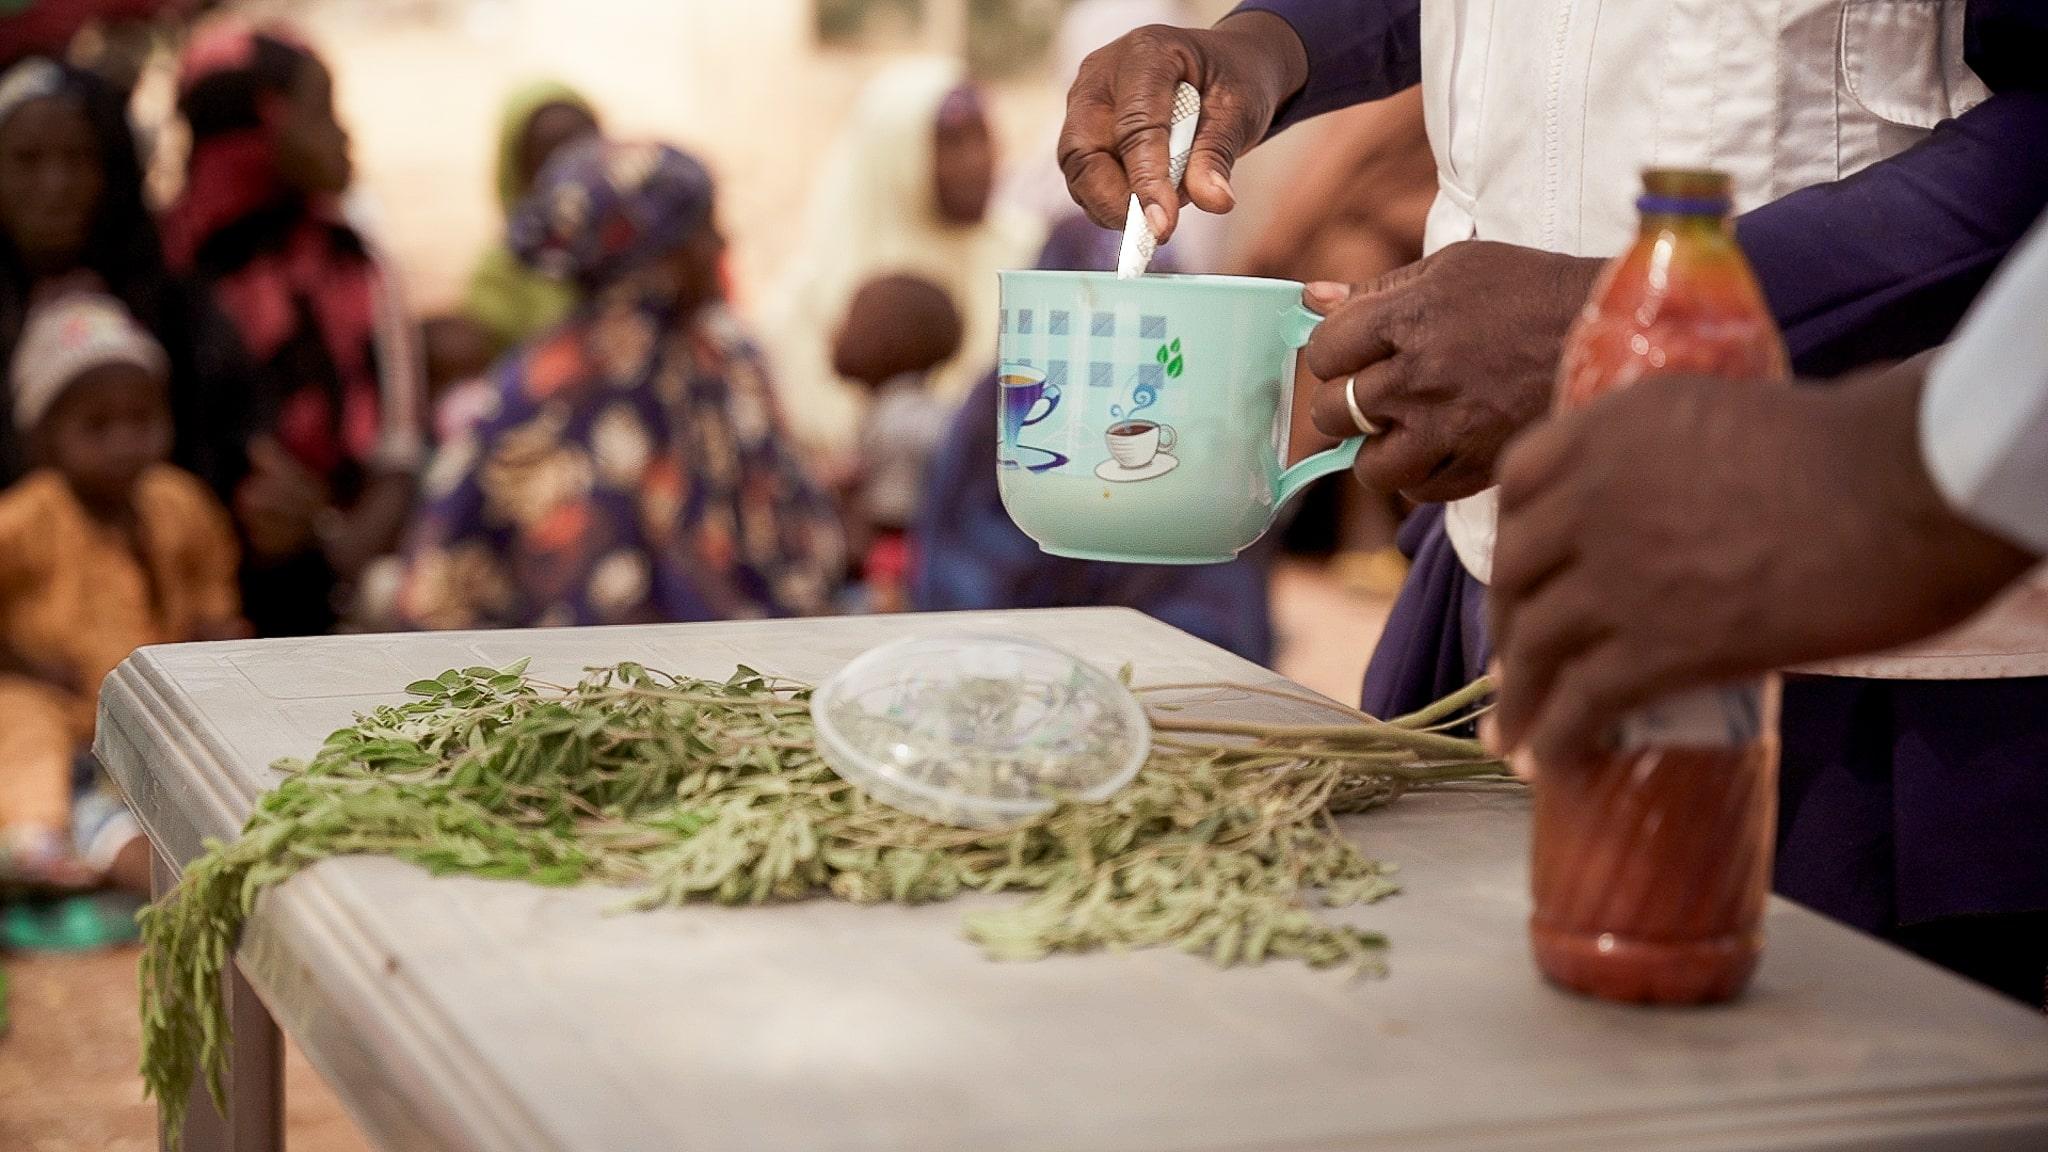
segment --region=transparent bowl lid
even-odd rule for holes
[[[877,800],[931,821],[970,827],[992,827],[1018,823],[1050,809],[1060,798],[1099,803],[1130,783],[1148,756],[1151,734],[1143,708],[1123,683],[1085,662],[1049,645],[1003,637],[953,636],[903,639],[870,650],[845,667],[813,694],[812,709],[821,755],[834,770]]]

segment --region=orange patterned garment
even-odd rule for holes
[[[25,824],[61,828],[68,825],[72,760],[91,739],[99,682],[139,646],[191,640],[238,620],[237,545],[226,513],[198,480],[178,469],[161,465],[144,474],[135,494],[137,540],[91,518],[59,474],[35,471],[0,495],[0,634],[19,656],[67,672],[77,685],[75,692],[20,675],[0,675],[0,804],[0,827]]]

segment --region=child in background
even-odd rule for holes
[[[495,357],[492,335],[476,322],[462,315],[444,315],[426,319],[421,325],[433,442],[438,447],[459,438],[489,410],[495,385],[489,376]]]
[[[148,888],[148,855],[131,817],[89,771],[82,790],[74,784],[74,765],[90,746],[100,681],[141,645],[246,635],[237,596],[237,545],[227,513],[196,478],[166,463],[171,440],[165,351],[113,297],[73,291],[32,311],[10,370],[14,424],[31,444],[38,467],[0,495],[0,657],[0,751],[0,863],[17,878],[69,886],[111,878],[127,887]]]
[[[856,292],[834,342],[834,369],[841,377],[864,385],[872,398],[857,438],[854,473],[849,484],[855,531],[865,540],[863,572],[875,612],[902,611],[906,602],[910,554],[905,534],[920,504],[927,465],[949,423],[951,410],[928,389],[928,374],[954,356],[962,344],[963,323],[947,293],[932,282],[913,275],[895,274],[871,279]]]
[[[496,385],[490,375],[494,345],[490,332],[465,315],[449,314],[427,318],[421,323],[432,446],[439,451],[469,435],[478,423],[490,415],[496,402]],[[398,606],[404,583],[404,560],[395,552],[378,557],[365,566],[356,582],[351,600],[335,630],[346,633],[403,631],[405,623]]]

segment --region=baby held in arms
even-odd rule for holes
[[[961,318],[946,291],[929,281],[910,274],[890,274],[868,281],[855,294],[833,344],[834,367],[840,376],[865,386],[871,399],[857,439],[853,473],[844,486],[853,512],[850,519],[864,556],[863,575],[874,611],[899,612],[905,607],[911,557],[905,533],[918,508],[929,462],[950,421],[951,410],[928,389],[928,375],[960,350],[963,330]]]
[[[17,878],[61,886],[85,886],[107,879],[147,890],[147,853],[131,817],[92,771],[73,772],[91,742],[100,681],[139,646],[246,635],[238,604],[236,540],[225,511],[198,479],[166,463],[171,444],[164,350],[115,299],[95,293],[73,292],[39,305],[29,316],[9,377],[13,420],[34,451],[37,468],[0,495],[0,717],[0,865]]]

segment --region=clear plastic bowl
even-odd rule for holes
[[[820,753],[836,772],[882,803],[935,822],[968,827],[1000,827],[1025,821],[1052,808],[1061,799],[1099,803],[1127,785],[1142,766],[1150,750],[1151,727],[1136,697],[1118,680],[1052,646],[1000,636],[906,638],[872,649],[845,667],[814,694],[812,706]]]

